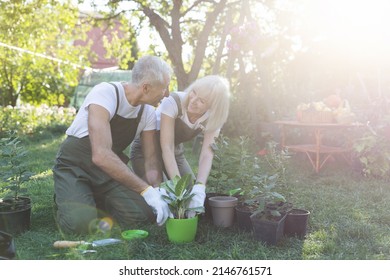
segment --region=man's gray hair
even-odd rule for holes
[[[171,67],[164,61],[158,57],[154,56],[144,56],[139,59],[135,64],[132,70],[132,82],[138,86],[144,83],[148,83],[153,84],[157,83],[162,84],[165,82],[166,77],[170,78],[172,71]]]

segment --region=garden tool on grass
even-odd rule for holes
[[[53,246],[56,248],[69,248],[76,247],[80,245],[91,245],[92,247],[96,247],[105,246],[113,244],[117,244],[122,242],[122,240],[113,238],[107,238],[109,239],[96,240],[91,242],[81,241],[69,241],[65,240],[59,241],[54,242]]]
[[[82,254],[97,253],[97,250],[85,250],[79,249],[81,250],[77,250],[78,252]]]
[[[127,240],[140,239],[146,238],[149,234],[147,231],[143,230],[126,230],[121,233],[123,239]]]

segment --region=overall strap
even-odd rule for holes
[[[180,98],[176,92],[173,92],[169,94],[174,98],[174,99],[178,107],[178,117],[180,118],[182,115],[182,109],[181,102]]]
[[[116,92],[117,104],[115,112],[115,116],[116,115],[119,107],[119,93],[117,85],[113,84],[115,83],[110,82],[110,84],[114,86]]]
[[[144,104],[142,104],[140,109],[138,113],[136,121],[137,125],[139,124],[141,119],[144,108]]]

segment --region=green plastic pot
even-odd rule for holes
[[[166,223],[166,229],[169,241],[173,243],[188,243],[194,241],[196,235],[198,222],[198,216],[194,216],[196,217],[185,219],[176,219],[168,218],[167,222]]]

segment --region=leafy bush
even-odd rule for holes
[[[3,124],[0,128],[0,136],[4,136],[8,133],[14,132],[18,135],[27,135],[36,133],[48,129],[52,128],[55,130],[61,128],[61,130],[70,125],[76,113],[75,108],[56,107],[58,106],[49,107],[48,105],[34,106],[27,104],[25,105],[12,107],[12,106],[0,107],[0,122]]]
[[[375,177],[390,178],[390,116],[384,117],[384,118],[374,126],[368,126],[369,129],[359,138],[354,143],[353,148],[362,167],[363,174],[368,177]]]
[[[233,179],[237,168],[236,163],[236,157],[232,153],[230,149],[230,142],[229,138],[221,134],[215,140],[211,147],[213,148],[214,156],[212,166],[208,180],[208,184],[211,188],[213,192],[221,194],[224,193],[234,184]]]
[[[278,174],[277,179],[278,177],[278,185],[285,186],[286,184],[286,173],[288,161],[291,157],[287,149],[279,148],[279,144],[274,141],[267,141],[265,149],[261,151],[261,155],[267,164],[267,171],[273,174]]]
[[[0,187],[11,192],[14,200],[17,200],[21,191],[22,191],[21,187],[25,182],[29,181],[33,173],[29,171],[28,166],[28,162],[26,162],[26,158],[28,151],[21,143],[18,137],[12,136],[7,138],[0,138],[0,164],[1,178],[4,183]]]
[[[214,157],[211,171],[207,182],[214,192],[221,194],[226,194],[233,195],[238,192],[245,191],[245,188],[251,187],[256,179],[254,175],[260,171],[260,168],[257,162],[259,160],[251,153],[250,148],[249,138],[244,136],[233,140],[221,134],[212,146],[214,153]]]
[[[267,142],[267,148],[257,155],[251,150],[251,141],[246,135],[233,140],[221,134],[212,146],[214,153],[214,157],[212,167],[208,181],[209,186],[217,193],[228,194],[230,190],[239,190],[240,194],[245,194],[251,192],[254,186],[258,186],[262,178],[274,175],[277,181],[276,185],[282,187],[286,185],[286,172],[288,161],[290,157],[287,151],[278,149],[278,144],[273,141]]]

